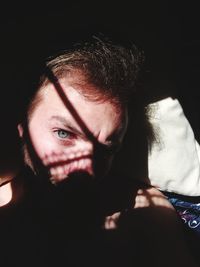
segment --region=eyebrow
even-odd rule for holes
[[[61,122],[63,125],[71,131],[83,137],[85,137],[84,133],[80,130],[68,120],[64,117],[59,115],[54,115],[50,117],[49,121],[54,120]]]
[[[54,120],[61,122],[64,126],[74,133],[82,137],[82,138],[86,138],[85,134],[75,126],[68,120],[64,117],[59,115],[54,115],[50,117],[49,121]],[[117,137],[121,134],[116,132],[109,137],[107,138],[111,139],[107,142],[105,143],[99,143],[102,145],[108,150],[111,150],[116,147],[120,146],[120,143],[118,139],[117,141]]]

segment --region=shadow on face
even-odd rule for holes
[[[29,118],[27,125],[20,125],[21,136],[23,136],[26,144],[25,159],[27,164],[37,171],[41,171],[41,166],[45,167],[49,175],[50,180],[54,183],[60,182],[68,177],[75,172],[87,172],[90,176],[100,177],[106,174],[110,166],[114,154],[121,144],[127,125],[127,115],[124,109],[118,107],[110,101],[93,101],[84,97],[66,77],[58,81],[54,76],[50,78],[51,83],[49,83],[41,89],[40,95],[41,99],[33,110]],[[75,81],[78,78],[74,77]]]

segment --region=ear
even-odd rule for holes
[[[19,135],[22,139],[24,132],[24,130],[22,124],[18,124],[17,126]]]

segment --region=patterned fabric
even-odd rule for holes
[[[165,194],[168,198],[168,199],[174,207],[180,216],[185,225],[195,232],[200,238],[200,199],[199,197],[191,198],[178,195],[174,194],[166,193]]]

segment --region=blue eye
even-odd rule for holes
[[[62,130],[57,130],[57,134],[59,138],[63,139],[68,138],[70,134],[69,133],[68,131]]]

